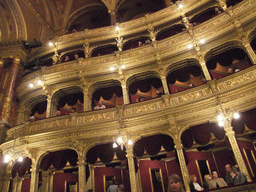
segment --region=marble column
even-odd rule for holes
[[[89,184],[89,189],[93,189],[93,191],[95,191],[94,182],[94,166],[89,164],[90,177],[89,178],[87,182],[88,186]]]
[[[109,11],[111,21],[111,25],[113,25],[118,22],[117,21],[116,12],[114,10],[109,10],[108,13]]]
[[[240,150],[235,137],[235,132],[233,130],[232,126],[230,125],[225,125],[224,129],[226,133],[226,137],[227,136],[232,149],[238,166],[239,166],[240,171],[245,174],[246,177],[248,182],[249,182],[253,181],[251,179],[248,171],[245,164]],[[231,122],[229,123],[231,124]]]
[[[137,192],[138,190],[136,179],[135,169],[134,162],[134,158],[133,153],[132,146],[127,145],[126,154],[127,152],[126,156],[128,161],[129,171],[129,175],[131,188],[131,192]]]
[[[79,157],[77,164],[78,164],[78,178],[79,188],[79,192],[81,191],[82,192],[87,190],[85,190],[86,184],[86,170],[84,157]]]
[[[253,65],[255,65],[256,63],[256,55],[249,42],[244,42],[243,44],[246,49],[248,55]]]
[[[166,94],[170,94],[169,91],[167,81],[165,76],[161,76],[161,80],[163,87],[165,95]]]
[[[84,97],[84,111],[91,111],[92,109],[92,100],[91,100],[89,91],[87,89],[83,91]]]
[[[14,58],[13,61],[12,66],[10,72],[10,78],[8,88],[7,88],[4,102],[2,112],[2,120],[6,122],[10,119],[11,113],[12,102],[14,90],[16,81],[19,68],[20,63],[20,59],[18,58]]]
[[[30,192],[37,192],[38,190],[39,174],[39,172],[38,165],[34,164],[31,165],[32,169],[31,174],[30,189]]]
[[[130,103],[129,94],[125,83],[122,83],[121,87],[122,87],[123,96],[123,100],[124,104],[129,104]]]
[[[182,141],[176,141],[174,142],[175,144],[175,148],[177,152],[178,157],[181,171],[183,179],[183,182],[186,189],[186,192],[190,192],[189,182],[190,184],[190,182],[188,170],[186,166],[185,158],[183,152],[183,146],[181,142]]]

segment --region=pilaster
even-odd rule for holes
[[[38,165],[37,164],[33,164],[31,165],[32,169],[31,174],[30,189],[30,192],[37,192],[38,190],[39,173]]]
[[[183,146],[181,142],[182,141],[175,141],[175,149],[176,149],[179,161],[180,167],[182,174],[184,185],[186,189],[186,192],[190,192],[189,182],[190,184],[190,182],[188,170],[186,166],[185,158],[183,152]]]
[[[79,191],[87,191],[85,190],[86,184],[86,171],[85,162],[83,157],[79,157],[78,162],[78,173],[79,187]]]
[[[256,55],[249,42],[245,41],[247,42],[243,42],[243,44],[246,49],[248,55],[253,65],[254,64],[255,66],[256,62]]]
[[[130,103],[128,90],[127,89],[125,82],[123,81],[121,85],[123,94],[123,100],[124,104],[129,104]]]
[[[246,177],[248,182],[249,182],[253,181],[251,179],[248,171],[245,164],[240,150],[235,137],[235,132],[234,132],[232,127],[231,126],[229,127],[225,127],[224,129],[226,133],[226,137],[227,136],[229,141],[235,157],[237,163],[241,172],[245,174]]]
[[[170,94],[169,91],[167,83],[166,77],[162,75],[161,77],[161,81],[163,86],[164,92],[166,94]]]
[[[136,177],[135,170],[134,161],[133,157],[134,159],[132,148],[131,146],[127,146],[126,152],[127,152],[126,156],[128,161],[129,171],[130,182],[131,188],[131,192],[136,192],[138,191],[137,188],[138,190],[137,186]]]

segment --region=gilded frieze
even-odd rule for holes
[[[254,71],[249,72],[239,76],[235,78],[233,78],[230,80],[228,80],[222,83],[224,84],[227,89],[231,88],[235,86],[237,86],[243,83],[247,82],[252,79],[255,78],[255,71],[256,73],[255,69]],[[224,87],[224,86],[220,86],[220,88],[218,85],[219,90],[221,91]]]
[[[205,32],[213,30],[216,26],[217,25],[218,25],[225,22],[230,18],[228,14],[224,14],[224,15],[220,17],[220,16],[214,19],[210,22],[206,23],[208,24],[201,25],[195,28],[194,31],[195,34],[205,33]]]
[[[112,112],[99,113],[95,114],[86,116],[78,117],[77,118],[77,124],[82,124],[94,122],[100,121],[109,120],[113,119],[117,117],[118,113],[117,111],[114,111]]]
[[[165,105],[163,101],[159,101],[161,102],[154,102],[144,105],[143,105],[136,107],[125,109],[125,113],[124,111],[125,116],[134,115],[134,114],[138,114],[146,112],[150,112],[154,110],[160,109],[165,107]]]
[[[252,4],[255,4],[255,1],[251,2],[247,1],[243,3],[241,3],[243,4],[239,6],[234,9],[233,10],[234,14],[238,14],[241,13],[241,12],[246,10],[247,9],[251,8]]]

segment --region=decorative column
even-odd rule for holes
[[[11,185],[13,185],[12,192],[18,192],[18,176],[19,178],[18,174],[18,172],[13,180],[13,184]]]
[[[22,107],[18,109],[18,112],[16,124],[18,125],[24,123],[25,120],[26,122],[25,117],[25,112],[23,108]]]
[[[235,133],[231,125],[231,120],[229,126],[227,125],[224,126],[224,129],[228,138],[232,149],[237,163],[241,172],[245,174],[246,177],[248,182],[250,182],[252,181],[249,174],[245,164],[241,153],[239,148],[235,137]]]
[[[4,60],[2,58],[0,61],[0,76],[1,78],[2,71],[4,64]]]
[[[201,60],[199,62],[202,68],[202,70],[207,81],[211,80],[211,77],[205,62],[203,59],[199,59]]]
[[[9,119],[11,115],[11,111],[13,95],[18,72],[19,68],[20,60],[19,58],[15,57],[13,61],[12,66],[10,73],[10,76],[9,85],[6,92],[6,96],[4,102],[2,112],[2,120],[6,122],[8,122]]]
[[[188,170],[186,166],[186,164],[183,152],[183,146],[181,142],[182,141],[176,141],[174,142],[175,144],[175,149],[176,149],[179,161],[180,167],[182,174],[183,180],[186,190],[186,192],[190,192],[189,182],[190,184],[190,182]]]
[[[49,192],[53,192],[53,177],[54,173],[52,172],[50,172],[49,175],[49,189],[48,187],[49,191]]]
[[[169,91],[166,78],[164,75],[161,75],[161,80],[163,87],[165,95],[166,94],[170,94]]]
[[[94,188],[95,188],[94,185],[94,166],[90,164],[89,165],[90,177],[89,178],[87,184],[88,182],[89,188],[89,189],[93,189],[93,191],[95,191]]]
[[[113,25],[118,22],[117,21],[116,12],[114,10],[109,10],[108,13],[109,11],[111,21],[111,25]]]
[[[88,89],[84,89],[83,93],[84,95],[84,111],[88,111],[92,110],[91,106],[92,100],[90,97],[90,93],[89,93]]]
[[[216,0],[220,6],[224,11],[227,9],[227,6],[224,0]]]
[[[47,105],[46,114],[46,118],[48,118],[54,116],[56,112],[57,108],[56,105],[57,107],[56,101],[52,98],[53,97],[48,95],[47,100]]]
[[[244,41],[243,44],[246,49],[248,55],[251,61],[255,66],[256,63],[256,55],[249,42],[248,41]]]
[[[130,182],[131,188],[131,192],[135,192],[139,191],[136,189],[138,189],[136,179],[135,168],[134,164],[134,160],[133,157],[134,159],[132,148],[132,146],[127,145],[126,148],[126,154],[127,152],[126,156],[128,161],[129,171]]]
[[[30,192],[37,192],[38,190],[39,173],[38,165],[34,164],[31,165],[32,169],[31,174],[30,189]]]
[[[129,104],[130,103],[129,94],[128,90],[127,89],[125,81],[123,80],[121,85],[123,94],[123,100],[124,104]]]
[[[79,157],[78,160],[77,165],[78,163],[78,178],[79,188],[79,192],[87,191],[85,190],[86,182],[86,170],[84,157]]]
[[[17,192],[22,192],[22,183],[24,179],[20,177],[18,177],[17,180]]]

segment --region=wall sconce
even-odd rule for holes
[[[127,137],[122,137],[121,134],[120,135],[116,140],[113,138],[114,142],[113,144],[113,148],[117,148],[119,145],[121,149],[123,152],[123,149],[126,144],[128,145],[132,145],[133,143],[133,141]]]

